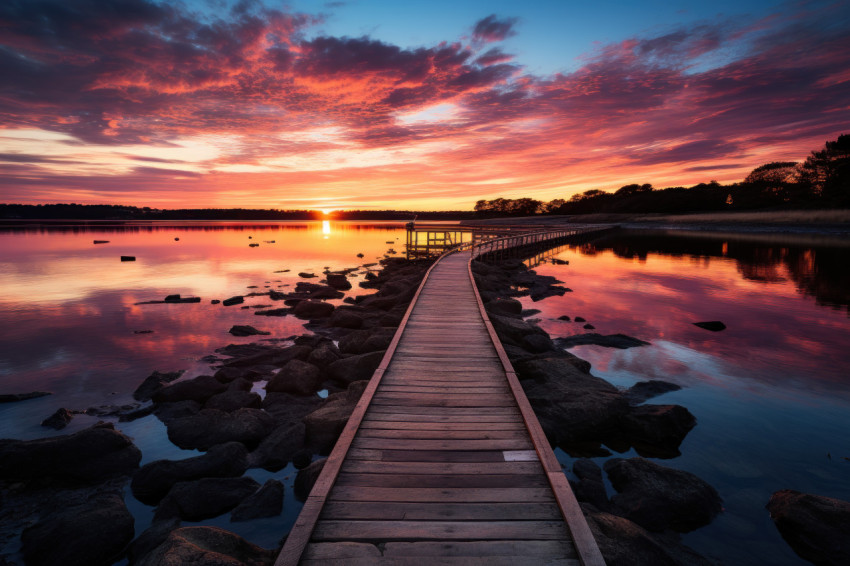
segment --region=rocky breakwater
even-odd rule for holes
[[[185,564],[272,565],[279,550],[260,548],[221,528],[183,525],[227,514],[233,522],[280,515],[284,501],[284,486],[279,479],[269,479],[262,485],[246,474],[255,467],[277,472],[292,462],[298,470],[296,497],[305,499],[323,463],[315,457],[331,450],[389,344],[430,262],[384,259],[379,271],[363,265],[367,275],[360,287],[376,290],[373,294],[350,297],[339,307],[324,301],[342,298],[351,285],[346,276],[354,270],[325,274],[327,279],[319,283],[301,282],[292,293],[262,292],[285,306],[256,312],[269,317],[290,314],[305,320],[310,333],[285,339],[272,337],[248,344],[234,344],[218,349],[212,374],[187,378],[182,371],[154,372],[142,381],[134,393],[135,404],[78,411],[122,421],[148,417],[151,413],[165,425],[169,440],[181,448],[201,452],[187,459],[151,461],[139,468],[141,453],[131,439],[105,422],[74,434],[32,441],[0,440],[0,564],[13,564],[22,559],[28,565],[107,565],[126,557],[129,564]],[[147,530],[138,534],[124,498],[130,493],[140,502],[153,508],[153,522]],[[238,326],[234,334],[255,334]]]
[[[571,482],[608,565],[709,564],[706,560],[680,542],[678,533],[689,531],[708,524],[721,510],[721,498],[711,486],[692,474],[657,464],[644,458],[673,458],[680,455],[679,446],[697,421],[685,407],[672,404],[646,404],[647,400],[680,388],[674,384],[656,380],[644,381],[625,391],[592,374],[589,363],[562,349],[570,340],[554,340],[533,322],[524,319],[523,305],[516,297],[528,296],[535,301],[570,291],[552,277],[540,276],[518,261],[507,261],[496,264],[473,262],[473,271],[479,291],[489,316],[534,411],[550,443],[577,459],[573,471],[577,479]],[[611,347],[639,347],[647,342],[624,336],[582,335],[576,343],[596,343]],[[633,449],[642,457],[626,459],[609,459],[603,467],[617,494],[609,498],[603,478],[603,469],[592,461],[581,457],[606,457]]]

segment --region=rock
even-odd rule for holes
[[[537,309],[523,309],[519,315],[523,318],[528,318],[538,314],[542,312],[541,310]]]
[[[290,361],[274,376],[270,379],[266,385],[266,390],[274,392],[289,393],[297,395],[309,395],[314,393],[318,390],[323,379],[319,368],[312,364],[295,359]]]
[[[602,474],[602,469],[595,463],[588,459],[577,459],[573,465],[573,472],[580,480],[573,485],[573,490],[578,501],[590,503],[599,509],[605,510],[609,507],[609,503]]]
[[[238,304],[244,303],[244,296],[234,296],[224,300],[220,303],[224,306],[230,306]]]
[[[250,455],[250,466],[263,468],[270,471],[277,471],[285,467],[294,454],[304,447],[306,436],[306,425],[302,422],[284,422],[269,434]]]
[[[93,243],[96,244],[105,244],[111,242],[107,240],[94,240]]]
[[[668,392],[681,390],[681,386],[676,384],[660,380],[650,380],[639,382],[635,384],[625,392],[625,396],[631,404],[636,405],[644,402],[647,400]]]
[[[548,335],[541,329],[531,322],[523,320],[519,318],[511,318],[492,314],[489,317],[500,339],[504,342],[522,347],[525,342],[527,336],[537,334],[549,339]]]
[[[350,282],[344,274],[339,274],[331,273],[326,276],[327,284],[335,289],[340,290],[347,290],[353,288]]]
[[[316,447],[320,452],[332,447],[341,433],[368,383],[367,381],[356,381],[350,385],[347,391],[331,394],[319,408],[303,417],[303,421],[306,426],[306,437],[311,446]]]
[[[143,381],[141,385],[137,388],[133,394],[133,398],[139,401],[147,401],[151,399],[154,393],[166,385],[180,378],[185,373],[185,369],[172,372],[163,372],[155,371]]]
[[[255,447],[274,429],[274,419],[262,410],[245,408],[229,413],[214,409],[203,409],[194,415],[173,419],[167,423],[169,440],[179,447],[185,449],[209,450],[214,445],[232,441],[240,442],[250,449]]]
[[[504,298],[498,298],[485,304],[485,307],[488,313],[494,313],[503,316],[520,316],[523,310],[522,303],[516,299]]]
[[[179,294],[173,294],[165,297],[162,302],[167,303],[199,303],[202,299],[199,297],[183,297]]]
[[[569,321],[571,320],[570,316],[566,315],[560,315],[557,320],[565,321]]]
[[[204,405],[204,409],[215,409],[227,412],[232,412],[242,408],[253,408],[257,409],[262,408],[262,399],[259,394],[249,391],[244,391],[238,390],[229,390],[219,394],[215,395],[208,399]]]
[[[767,505],[770,516],[783,538],[800,557],[815,564],[835,566],[850,564],[850,506],[850,502],[786,489],[775,492]]]
[[[304,469],[312,463],[312,453],[306,449],[302,449],[295,453],[292,457],[292,462],[294,467],[299,470]]]
[[[136,257],[134,256],[120,256],[120,261],[123,262],[132,262],[136,260]]]
[[[134,496],[140,501],[148,505],[156,505],[177,482],[200,479],[206,477],[237,477],[242,475],[248,467],[248,451],[240,442],[229,442],[211,447],[207,453],[194,457],[181,460],[159,460],[146,464],[139,469],[133,477],[131,487]]]
[[[691,429],[696,425],[696,418],[684,407],[677,405],[642,405],[632,408],[630,412],[621,417],[621,428],[626,438],[636,449],[641,456],[649,457],[670,458],[680,455],[678,448]]]
[[[37,523],[25,529],[21,536],[23,556],[28,566],[82,566],[111,564],[117,559],[134,536],[134,519],[119,494],[102,494],[80,505],[72,506],[56,505],[49,514],[45,513]]]
[[[230,328],[229,333],[235,336],[242,336],[265,335],[270,335],[271,333],[266,331],[262,331],[257,329],[252,326],[248,325],[235,325]]]
[[[167,539],[171,532],[179,528],[180,524],[180,519],[175,517],[166,520],[156,521],[132,542],[128,548],[127,553],[129,560],[129,564],[134,565],[140,562],[152,551],[163,543]]]
[[[300,422],[303,417],[313,411],[325,401],[317,395],[305,396],[296,396],[285,393],[268,392],[263,402],[263,407],[266,412],[272,416],[277,424],[296,422]]]
[[[191,521],[198,521],[219,516],[237,506],[246,498],[254,493],[261,485],[248,476],[237,478],[204,478],[197,480],[176,483],[162,500],[156,510],[155,519],[159,520],[175,517]]]
[[[153,406],[153,412],[159,420],[166,424],[176,419],[196,415],[202,408],[201,404],[196,401],[188,400],[172,403],[164,403]]]
[[[586,322],[586,319],[582,317],[576,317],[572,320],[577,323],[581,323]]]
[[[236,522],[245,521],[259,518],[272,517],[280,515],[283,509],[284,487],[280,481],[273,479],[269,479],[259,490],[242,501],[231,513],[231,521]]]
[[[696,326],[708,330],[715,332],[718,332],[726,329],[726,325],[720,321],[710,321],[706,322],[700,322],[692,323]]]
[[[46,396],[52,394],[48,392],[35,391],[35,392],[22,393],[16,394],[0,394],[0,403],[4,403],[17,402],[41,397]]]
[[[557,338],[554,341],[558,347],[569,348],[580,345],[596,345],[613,348],[624,349],[651,344],[650,343],[622,334],[603,335],[596,333],[586,333],[567,337]]]
[[[52,428],[58,430],[60,430],[66,427],[68,423],[70,423],[73,418],[73,414],[68,409],[60,408],[49,417],[41,422],[41,426]]]
[[[591,324],[585,324],[582,329],[591,330],[595,329],[595,327]]]
[[[220,304],[222,300],[214,299],[209,302],[212,304]]]
[[[276,308],[278,309],[261,310],[255,311],[253,315],[262,316],[286,316],[292,313],[292,309],[288,308]]]
[[[350,383],[356,381],[370,379],[381,362],[386,351],[377,351],[348,357],[340,359],[330,364],[327,369],[327,373],[330,378],[340,383]]]
[[[216,527],[183,527],[172,532],[164,542],[142,560],[137,566],[183,566],[187,565],[208,566],[271,566],[274,562],[278,551],[267,550],[252,544],[235,534]]]
[[[554,350],[556,349],[553,342],[549,337],[542,334],[538,334],[530,334],[522,338],[522,346],[528,350],[535,353],[540,353]]]
[[[618,418],[628,412],[629,406],[622,394],[616,387],[579,369],[571,359],[562,357],[546,357],[515,364],[524,390],[550,442],[567,448],[572,444],[601,440],[608,432],[616,431]]]
[[[196,401],[202,403],[211,397],[226,390],[227,386],[212,376],[203,375],[192,379],[175,383],[166,387],[160,388],[153,394],[152,399],[155,403],[171,403],[189,400]]]
[[[613,486],[619,492],[611,500],[620,515],[651,531],[674,530],[680,532],[687,532],[709,524],[722,508],[722,502],[716,490],[710,485],[691,473],[661,466],[643,458],[618,459],[607,460],[604,467]]]
[[[334,327],[353,329],[360,328],[363,324],[363,317],[359,314],[347,308],[337,308],[333,313],[329,321],[329,324]]]
[[[304,272],[300,272],[299,271],[298,276],[302,278],[313,278],[317,277],[317,275],[313,273]]]
[[[276,346],[256,344],[247,344],[243,345],[229,345],[216,351],[235,358],[223,363],[223,367],[246,367],[250,370],[256,370],[257,366],[266,365],[281,367],[292,359],[305,360],[311,351],[309,347],[295,345],[287,348],[280,348]]]
[[[137,468],[141,458],[141,452],[127,436],[115,430],[111,423],[99,423],[91,427],[70,435],[26,441],[5,439],[0,440],[0,478],[13,481],[50,480],[59,483],[98,483],[112,477],[130,474]]]
[[[299,471],[294,482],[294,491],[296,498],[300,501],[305,501],[316,482],[324,466],[327,459],[323,459],[317,460]]]
[[[374,329],[354,330],[339,340],[339,351],[348,354],[363,354],[369,352],[374,352],[380,350],[386,350],[389,346],[395,334],[394,330],[386,328],[372,328]]]
[[[565,293],[572,292],[572,289],[557,285],[550,285],[548,286],[539,288],[536,286],[531,289],[530,296],[531,300],[535,302],[554,296],[563,296]]]
[[[334,362],[341,358],[341,353],[337,347],[331,342],[324,343],[315,348],[308,356],[307,361],[308,362],[320,368],[325,368]]]
[[[675,538],[651,533],[628,519],[594,509],[592,505],[582,504],[588,524],[607,566],[713,566],[713,563],[707,560],[688,547],[682,544]]]
[[[293,313],[297,318],[306,319],[324,318],[330,316],[333,312],[335,308],[332,304],[311,300],[305,300],[298,303],[293,309]]]

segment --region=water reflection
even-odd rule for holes
[[[846,462],[834,455],[850,456],[850,379],[845,368],[850,367],[850,317],[846,316],[850,297],[850,239],[733,234],[689,234],[646,232],[625,232],[560,252],[557,258],[570,264],[541,263],[535,271],[558,278],[575,292],[537,302],[524,298],[524,307],[540,309],[540,325],[554,337],[584,333],[583,324],[558,320],[561,315],[585,317],[600,334],[625,333],[652,343],[625,351],[593,346],[577,346],[570,351],[592,363],[592,373],[624,388],[646,379],[670,380],[684,387],[649,403],[681,404],[697,417],[697,424],[680,446],[681,455],[662,464],[694,473],[716,487],[724,501],[724,510],[712,524],[682,537],[694,549],[727,565],[794,565],[803,563],[780,537],[764,508],[773,491],[789,488],[850,501]],[[721,319],[728,328],[715,334],[694,326],[692,322]],[[568,470],[574,459],[559,451],[558,458]],[[606,457],[593,458],[602,466]],[[623,457],[638,455],[631,449]],[[623,447],[607,446],[614,452]]]
[[[583,245],[579,249],[584,255],[594,255],[603,250],[611,250],[618,257],[646,261],[648,255],[653,253],[675,257],[701,258],[707,260],[711,258],[727,258],[735,260],[738,270],[746,280],[773,283],[792,280],[800,293],[814,298],[818,304],[849,310],[850,300],[850,240],[830,237],[819,238],[808,235],[776,235],[772,236],[739,234],[688,233],[630,230],[593,243]]]

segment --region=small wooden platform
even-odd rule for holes
[[[372,564],[593,565],[604,564],[567,481],[546,440],[485,313],[471,277],[468,252],[444,257],[430,269],[390,348],[327,463],[279,557],[276,566],[300,564]]]

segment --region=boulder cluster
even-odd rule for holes
[[[278,551],[259,548],[223,529],[202,526],[180,527],[183,521],[197,522],[229,513],[232,523],[281,514],[285,488],[279,480],[269,479],[262,485],[245,473],[254,467],[277,472],[292,462],[299,471],[295,481],[295,496],[305,500],[325,461],[316,457],[331,450],[384,354],[429,264],[386,258],[380,271],[371,271],[361,286],[377,292],[351,298],[339,307],[324,301],[343,297],[342,291],[352,288],[345,273],[327,273],[323,284],[300,282],[292,293],[264,292],[273,301],[284,301],[285,308],[256,311],[260,315],[291,314],[308,320],[309,334],[248,344],[234,344],[218,349],[213,373],[186,379],[182,371],[152,373],[134,390],[134,405],[99,407],[83,411],[59,410],[43,424],[59,428],[80,412],[129,420],[152,414],[165,425],[170,442],[183,449],[200,451],[200,455],[180,460],[156,460],[139,467],[142,455],[131,439],[104,422],[74,434],[33,441],[0,440],[0,484],[3,500],[0,534],[7,539],[20,535],[22,554],[27,565],[69,564],[106,565],[126,556],[130,565],[185,564],[272,565]],[[154,508],[152,526],[138,535],[123,496],[127,484],[134,498]],[[232,327],[233,335],[263,334],[249,325]]]

